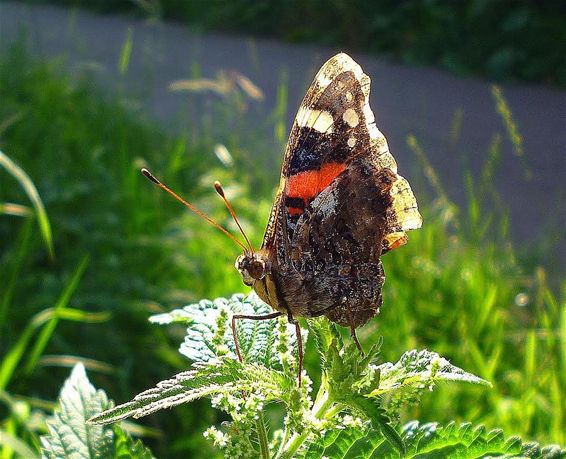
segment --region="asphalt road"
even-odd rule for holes
[[[306,88],[320,65],[335,52],[347,50],[283,44],[272,40],[210,34],[198,34],[181,25],[140,20],[126,17],[102,16],[82,11],[14,2],[0,2],[0,49],[20,40],[23,32],[34,53],[46,57],[63,56],[70,71],[90,69],[101,85],[111,91],[126,91],[139,95],[140,109],[173,130],[184,130],[183,119],[178,114],[187,110],[186,98],[167,89],[171,81],[190,77],[197,63],[203,77],[213,77],[221,70],[235,70],[247,76],[261,88],[266,97],[250,116],[250,127],[271,114],[276,104],[276,93],[283,71],[288,75],[289,105],[287,116],[289,126]],[[371,102],[378,125],[387,138],[403,174],[413,181],[416,195],[426,186],[422,169],[406,142],[407,134],[415,134],[452,198],[459,204],[465,203],[464,171],[478,173],[487,156],[487,152],[495,135],[505,133],[504,123],[496,112],[489,82],[478,79],[456,77],[438,69],[391,64],[377,58],[358,53],[351,53],[372,80]],[[507,137],[503,139],[501,164],[494,177],[495,185],[511,215],[511,236],[519,251],[528,251],[533,244],[543,242],[547,259],[541,260],[564,274],[566,266],[566,92],[557,89],[516,84],[501,86],[523,138],[524,157],[520,159]],[[129,32],[132,38],[132,53],[128,73],[120,76],[117,65],[121,49]],[[457,138],[453,135],[455,123],[461,126]]]

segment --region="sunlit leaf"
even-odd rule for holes
[[[133,400],[96,415],[88,421],[94,424],[107,424],[131,417],[139,418],[160,410],[169,408],[207,396],[223,393],[227,393],[241,395],[242,391],[262,391],[268,395],[267,399],[282,399],[281,391],[287,384],[284,375],[256,364],[246,364],[230,358],[226,358],[214,363],[202,363],[193,365],[193,369],[179,374],[168,380],[162,381],[155,387],[139,394]]]
[[[379,396],[395,391],[398,398],[404,398],[406,402],[427,390],[432,390],[435,384],[442,381],[463,382],[487,386],[492,386],[489,382],[484,380],[453,365],[447,360],[436,353],[426,350],[417,351],[413,350],[403,354],[397,363],[385,363],[377,367],[380,373],[379,387],[371,392],[368,396]]]
[[[89,382],[83,365],[78,363],[73,370],[69,379],[65,382],[59,398],[60,407],[48,422],[49,434],[41,438],[43,457],[51,459],[66,458],[83,459],[105,459],[113,457],[113,433],[112,428],[100,425],[87,425],[86,420],[110,406],[108,399],[103,391],[97,391]]]
[[[206,362],[217,357],[217,345],[214,341],[220,315],[225,314],[229,324],[232,314],[263,315],[273,313],[272,309],[260,299],[254,292],[249,295],[237,294],[228,299],[220,298],[213,301],[204,300],[164,314],[155,315],[150,318],[151,323],[163,324],[180,323],[188,326],[184,342],[181,345],[179,351],[193,362]],[[260,363],[270,368],[280,368],[279,358],[275,348],[276,342],[277,328],[275,320],[245,320],[237,320],[237,333],[241,351],[245,361]],[[234,340],[229,325],[224,335],[224,344],[232,357],[236,359]],[[287,328],[291,342],[291,346],[295,347],[295,327],[289,324]],[[303,331],[303,340],[306,341],[306,331]]]
[[[404,426],[401,435],[407,450],[403,457],[390,443],[385,441],[383,434],[377,430],[368,427],[348,426],[339,432],[329,431],[323,436],[309,443],[306,449],[296,457],[303,459],[321,459],[325,457],[336,459],[369,459],[378,458],[382,459],[413,458],[425,459],[442,458],[474,459],[482,457],[496,457],[506,459],[527,457],[541,459],[562,458],[566,452],[557,445],[542,447],[535,443],[523,443],[517,436],[505,437],[500,429],[487,430],[481,425],[462,424],[458,426],[454,423],[443,425],[432,423],[422,424],[413,420]]]

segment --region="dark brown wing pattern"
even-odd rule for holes
[[[391,189],[396,178],[395,174],[387,168],[379,170],[366,157],[357,157],[349,166],[328,188],[318,195],[299,220],[291,246],[290,258],[297,277],[295,282],[286,283],[286,301],[296,309],[303,309],[298,313],[308,317],[323,314],[336,323],[354,328],[364,324],[377,313],[381,304],[381,289],[385,278],[380,260],[382,242],[387,228],[388,212],[392,204]]]
[[[289,244],[293,239],[295,229],[300,217],[320,192],[330,185],[348,166],[356,156],[367,156],[377,170],[388,168],[396,174],[397,168],[395,160],[389,152],[386,140],[375,125],[374,116],[369,106],[370,79],[350,57],[342,53],[328,60],[319,71],[302,102],[291,131],[284,159],[279,187],[262,246],[271,250],[278,250],[277,257],[280,264],[285,264],[288,257]],[[393,236],[384,237],[384,249],[394,248],[406,240],[404,231],[419,227],[421,222],[414,197],[406,180],[399,176],[391,191],[394,201],[388,213],[388,222],[386,233]]]

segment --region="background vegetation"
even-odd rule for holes
[[[125,12],[166,18],[190,24],[202,30],[224,31],[275,37],[292,42],[304,42],[343,46],[348,49],[360,49],[406,63],[438,65],[460,75],[481,74],[496,80],[520,80],[566,86],[566,5],[561,0],[521,0],[517,1],[497,0],[476,0],[462,1],[440,0],[406,0],[401,2],[393,0],[234,0],[229,2],[169,0],[40,0],[45,2],[86,7],[103,12]]]
[[[185,330],[173,332],[147,324],[147,316],[206,297],[211,298],[245,290],[232,264],[239,251],[227,238],[187,212],[141,177],[138,168],[148,165],[173,188],[180,191],[222,223],[233,229],[223,205],[212,190],[213,179],[221,179],[255,246],[260,244],[278,171],[267,171],[252,153],[276,146],[282,152],[284,134],[268,139],[253,132],[235,129],[225,142],[234,164],[223,163],[213,154],[218,140],[205,129],[177,135],[166,134],[142,115],[126,110],[126,94],[110,99],[94,88],[90,78],[67,76],[60,61],[36,62],[19,47],[0,57],[0,148],[7,156],[0,169],[0,455],[9,459],[18,442],[38,449],[38,435],[45,431],[42,414],[50,410],[70,366],[78,359],[84,360],[92,382],[120,403],[189,366],[176,351]],[[544,266],[524,265],[509,241],[505,213],[492,214],[479,196],[498,198],[490,179],[500,154],[498,137],[485,154],[485,167],[481,178],[462,177],[470,191],[467,207],[457,208],[446,194],[415,137],[406,139],[431,184],[430,195],[418,197],[426,225],[410,235],[410,244],[384,257],[387,280],[383,313],[360,332],[362,342],[369,344],[384,336],[383,360],[396,361],[405,350],[425,347],[448,357],[457,365],[495,384],[492,390],[460,386],[441,387],[404,415],[404,419],[476,421],[543,443],[565,443],[566,343],[566,278],[555,279],[558,288],[549,289]],[[201,433],[206,426],[224,420],[218,412],[198,403],[145,419],[143,432],[158,457],[213,456]],[[246,94],[238,92],[213,107],[216,125],[233,126],[240,112],[232,107]],[[29,200],[30,185],[12,164],[16,164],[31,178],[45,207],[50,225],[39,226],[39,213]],[[269,122],[278,127],[285,121],[285,86],[281,85],[279,106]],[[306,353],[309,373],[316,376],[319,363],[310,343]]]

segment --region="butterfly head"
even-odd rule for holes
[[[244,284],[251,286],[257,281],[263,279],[268,274],[269,268],[269,263],[265,256],[260,252],[245,252],[236,259],[235,266],[242,276]]]

